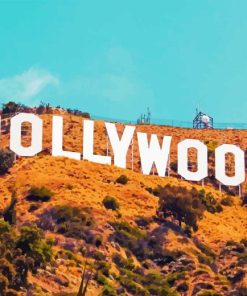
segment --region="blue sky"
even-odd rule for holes
[[[93,1],[60,0],[6,1],[0,0],[0,97],[1,103],[11,99],[30,105],[38,104],[41,100],[57,105],[79,109],[102,116],[134,120],[149,106],[154,118],[168,118],[189,121],[193,118],[197,104],[205,112],[214,117],[216,122],[247,122],[247,21],[246,16],[247,0],[202,0],[159,0],[153,1],[135,0],[115,1],[117,0]]]

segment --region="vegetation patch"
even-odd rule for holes
[[[28,192],[28,196],[27,194],[26,198],[28,201],[39,202],[46,202],[50,200],[54,194],[51,190],[43,186],[41,187],[32,186]]]
[[[172,186],[168,184],[161,189],[159,197],[159,211],[165,219],[170,217],[178,221],[180,226],[184,223],[195,231],[198,229],[197,223],[199,219],[203,218],[203,213],[205,208],[201,199],[199,198],[197,190],[193,188],[190,190],[185,187],[176,186]]]
[[[14,162],[14,153],[11,151],[7,149],[0,149],[0,175],[2,175],[8,172],[9,169],[13,166]]]
[[[231,206],[235,203],[234,202],[232,197],[227,195],[228,196],[223,197],[221,200],[221,205],[226,206]]]
[[[53,232],[62,234],[67,237],[78,239],[83,239],[87,243],[94,244],[98,246],[102,243],[102,238],[98,235],[96,235],[93,231],[94,222],[93,218],[90,213],[81,210],[77,208],[66,205],[58,205],[51,208],[45,210],[39,217],[38,224],[42,229],[47,230],[53,231]]]
[[[120,175],[116,180],[117,183],[119,184],[126,185],[127,184],[129,180],[127,176],[125,175]]]
[[[52,251],[52,242],[44,238],[44,235],[41,229],[34,225],[30,226],[21,226],[18,230],[5,221],[0,220],[0,247],[1,251],[0,268],[0,288],[2,295],[17,295],[17,291],[19,291],[21,287],[28,287],[28,272],[36,273],[38,268],[43,267],[49,262],[51,262],[53,256]]]
[[[110,209],[114,211],[118,209],[119,209],[119,204],[116,198],[115,197],[107,196],[103,199],[103,205],[104,205],[106,209]]]

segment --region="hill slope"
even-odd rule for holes
[[[109,290],[103,295],[115,295],[110,289],[115,287],[120,295],[198,295],[204,291],[215,291],[223,295],[243,295],[236,291],[242,287],[247,286],[246,265],[246,245],[247,222],[246,218],[247,208],[242,206],[242,201],[235,195],[232,205],[223,206],[223,211],[216,213],[205,211],[197,232],[188,237],[175,221],[169,220],[165,221],[157,217],[158,199],[152,192],[159,186],[170,185],[190,188],[195,187],[198,191],[202,189],[200,185],[186,182],[178,178],[174,171],[174,177],[160,178],[154,175],[146,176],[139,173],[139,165],[136,157],[135,171],[119,169],[113,166],[95,164],[85,161],[76,161],[42,154],[32,158],[19,158],[9,173],[0,178],[1,207],[4,212],[9,206],[13,195],[17,198],[16,209],[17,217],[16,228],[20,229],[23,225],[37,225],[44,230],[45,237],[53,239],[53,261],[39,268],[36,273],[29,272],[28,279],[32,285],[31,289],[36,296],[41,290],[48,295],[55,295],[59,293],[75,293],[79,288],[81,275],[85,260],[89,262],[94,276],[89,285],[88,295],[100,295],[104,288]],[[247,144],[242,131],[221,131],[206,130],[202,133],[196,130],[151,126],[137,126],[137,130],[164,135],[173,135],[174,141],[172,145],[172,161],[175,161],[177,142],[185,138],[194,138],[241,144],[243,149]],[[81,117],[65,115],[65,148],[80,152],[82,144],[81,133]],[[44,187],[54,193],[48,201],[36,201],[28,199],[29,191],[32,186],[39,188]],[[95,144],[97,152],[105,153],[105,135],[103,122],[97,121],[95,128]],[[68,214],[68,209],[77,208],[82,212],[82,220],[78,221],[71,216],[61,222],[54,218],[60,206],[64,206],[63,219]],[[50,147],[51,125],[51,115],[41,115],[45,122],[44,135],[44,147]],[[204,187],[206,193],[211,193],[219,204],[225,195],[210,183]],[[103,201],[106,196],[114,197],[120,203],[117,211],[104,208]],[[120,184],[115,181],[123,174],[128,178],[127,184]],[[4,135],[1,143],[4,147],[8,145],[8,135]],[[168,290],[162,292],[158,287],[164,287]],[[150,277],[153,287],[147,282]],[[211,293],[202,295],[219,295]],[[134,152],[137,156],[136,146]],[[124,126],[119,125],[119,130]]]

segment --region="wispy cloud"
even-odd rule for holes
[[[22,73],[11,77],[7,78],[0,79],[0,99],[5,100],[12,100],[19,101],[23,103],[31,103],[35,101],[35,97],[39,94],[48,86],[55,86],[59,84],[59,80],[53,75],[47,71],[42,69],[36,68],[30,68]]]
[[[149,95],[153,96],[152,92],[141,78],[139,74],[138,68],[131,54],[125,49],[121,47],[114,47],[96,57],[94,61],[89,63],[85,68],[83,73],[77,77],[75,77],[68,83],[64,83],[64,87],[68,89],[64,92],[81,93],[85,97],[95,100],[99,100],[99,102],[111,102],[118,103],[138,101],[141,97],[142,100]]]

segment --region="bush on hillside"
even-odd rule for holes
[[[202,218],[205,208],[199,198],[195,193],[193,189],[189,190],[185,187],[167,185],[162,188],[160,193],[159,200],[159,211],[163,213],[164,218],[172,217],[178,221],[181,228],[183,222],[184,224],[193,228],[194,232],[198,229],[197,224],[198,220]]]
[[[108,283],[104,285],[103,290],[101,295],[104,296],[116,296],[118,295],[116,290],[117,289],[113,287]]]
[[[226,196],[221,199],[221,204],[224,206],[232,206],[234,202],[233,203],[233,198],[230,196]]]
[[[116,182],[120,184],[125,185],[127,184],[129,180],[127,176],[126,175],[123,175],[119,176],[116,180]]]
[[[42,266],[51,261],[52,256],[51,243],[45,239],[42,231],[35,226],[24,226],[17,230],[4,220],[0,220],[0,248],[1,252],[0,267],[0,291],[6,295],[17,295],[14,291],[18,290],[22,287],[27,287],[28,283],[28,272],[35,272],[38,267]]]
[[[57,205],[53,207],[46,209],[39,217],[38,226],[45,230],[49,230],[58,233],[62,234],[67,237],[78,239],[83,239],[86,243],[93,244],[97,246],[101,245],[102,239],[99,235],[96,235],[93,231],[94,222],[93,218],[90,213],[74,207],[67,205]]]
[[[54,194],[52,191],[45,187],[44,186],[40,187],[32,186],[28,192],[28,194],[26,198],[28,201],[32,201],[36,202],[40,201],[41,202],[46,202],[50,200]]]
[[[118,209],[119,209],[119,204],[116,198],[115,197],[107,196],[103,199],[103,205],[104,205],[106,209],[110,209],[114,211]]]
[[[2,105],[2,113],[5,114],[9,114],[18,112],[23,111],[26,107],[25,105],[13,102],[14,101],[11,101]]]
[[[14,193],[12,197],[11,196],[11,201],[9,207],[3,212],[3,216],[4,220],[10,224],[10,225],[14,225],[16,222],[16,203],[17,201]]]
[[[35,225],[31,225],[33,226],[24,226],[20,228],[20,236],[17,241],[17,245],[16,243],[17,248],[21,249],[23,253],[34,260],[34,268],[36,268],[46,263],[51,261],[52,257],[52,255],[51,244],[45,241],[44,239],[44,235],[41,229],[40,229]]]
[[[203,204],[208,212],[212,213],[216,213],[221,212],[223,211],[223,207],[221,205],[215,198],[211,192],[207,193],[206,193],[204,189],[203,189],[199,191],[198,192],[195,188],[191,189],[194,191],[194,195],[197,195],[200,199]]]
[[[158,186],[154,188],[148,187],[146,189],[150,194],[154,194],[153,195],[158,197],[160,193],[161,189],[161,188],[162,187]]]
[[[152,219],[150,218],[145,217],[141,216],[139,218],[138,216],[135,220],[135,223],[140,227],[147,227],[150,223]]]
[[[7,149],[1,149],[0,152],[0,175],[2,175],[8,172],[9,169],[13,166],[14,160],[14,153],[11,151]]]
[[[137,254],[139,249],[140,249],[140,240],[146,237],[146,232],[145,232],[141,230],[137,227],[131,226],[128,222],[122,221],[118,222],[115,222],[111,223],[111,224],[115,230],[115,231],[112,236],[113,236],[114,240],[119,243],[122,247],[125,247],[132,251],[133,253]]]

